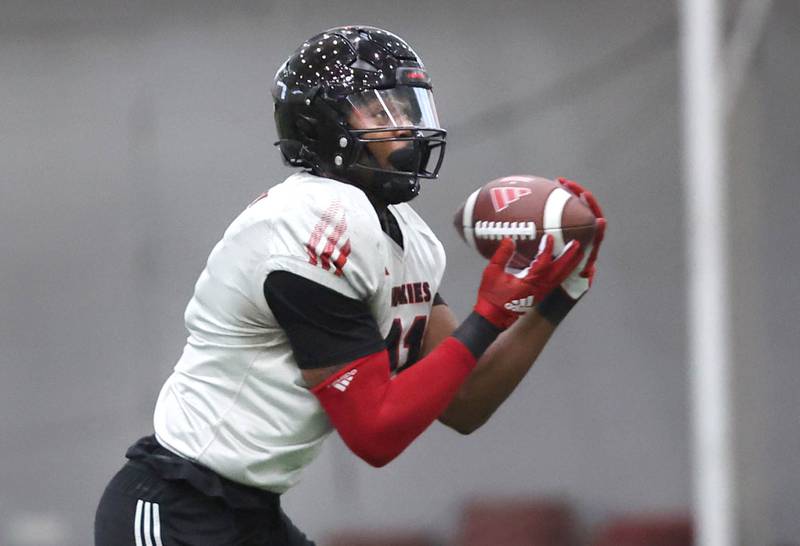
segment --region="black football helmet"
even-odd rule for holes
[[[432,95],[430,79],[419,56],[399,37],[387,31],[367,26],[345,26],[331,29],[304,42],[277,71],[272,90],[279,147],[285,162],[296,167],[305,167],[316,173],[356,185],[386,204],[405,202],[419,194],[419,178],[436,179],[444,156],[446,131],[440,127]],[[368,144],[377,142],[396,142],[401,144],[381,148],[386,153],[378,154]]]

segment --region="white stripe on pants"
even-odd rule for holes
[[[153,503],[139,499],[136,506],[134,525],[134,536],[136,546],[154,546],[153,539],[155,539],[155,546],[163,546],[161,538],[160,519],[159,504]]]

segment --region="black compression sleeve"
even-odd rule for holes
[[[286,271],[276,271],[269,274],[264,283],[264,293],[268,304],[280,326],[286,333],[300,369],[320,368],[344,364],[384,349],[385,345],[376,322],[366,303],[345,296],[331,289],[300,276]]]

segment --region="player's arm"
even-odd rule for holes
[[[439,418],[440,422],[464,434],[469,434],[484,424],[494,412],[511,394],[533,365],[560,322],[583,294],[588,290],[595,272],[595,263],[604,234],[606,221],[599,205],[592,195],[574,182],[560,179],[561,183],[586,202],[598,219],[596,236],[584,261],[570,276],[533,311],[528,313],[507,330],[486,350],[473,371],[461,387],[451,403]],[[423,355],[434,347],[456,327],[457,320],[447,305],[438,305],[433,308],[423,344]]]
[[[506,400],[525,376],[554,332],[556,325],[535,312],[529,312],[499,336],[496,340],[483,354],[473,371],[460,388],[453,400],[439,417],[439,421],[462,434],[469,434],[484,424],[501,404]],[[457,325],[457,320],[447,305],[437,305],[432,310],[429,327],[423,346],[423,351],[439,342]]]
[[[374,466],[382,466],[398,455],[445,410],[485,349],[491,344],[499,333],[513,323],[518,316],[505,305],[512,300],[547,293],[564,280],[581,256],[577,245],[556,260],[551,257],[552,242],[533,263],[525,275],[513,275],[505,271],[505,266],[513,251],[513,242],[505,241],[484,272],[475,308],[468,318],[423,358],[402,374],[391,378],[388,352],[386,348],[368,353],[370,335],[373,343],[380,338],[373,318],[372,334],[358,326],[364,336],[353,336],[354,344],[344,339],[340,348],[331,341],[343,334],[341,324],[368,324],[370,317],[364,302],[353,300],[343,309],[328,307],[333,319],[311,336],[312,329],[298,321],[287,323],[285,315],[303,313],[303,309],[294,309],[292,301],[279,284],[270,284],[275,273],[269,275],[265,290],[268,302],[287,333],[306,380],[344,441],[354,453]],[[328,351],[318,352],[320,345],[329,347]],[[352,359],[343,365],[336,361],[343,359]]]

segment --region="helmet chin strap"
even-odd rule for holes
[[[379,165],[375,157],[369,150],[364,149],[362,159],[362,163],[354,165],[353,174],[342,180],[357,186],[366,193],[373,205],[378,207],[410,201],[419,194],[419,181],[402,175],[396,175],[375,171],[370,168],[378,169]],[[413,146],[407,146],[392,152],[388,159],[392,167],[398,170],[405,170],[414,172],[418,167]]]
[[[409,201],[416,197],[419,193],[419,182],[415,180],[410,180],[406,177],[395,175],[381,175],[390,180],[381,180],[380,185],[382,185],[380,198],[384,200],[386,204],[395,204]]]
[[[389,203],[396,203],[409,201],[414,198],[419,194],[420,186],[418,178],[414,177],[413,179],[402,175],[386,175],[387,180],[384,183],[384,192],[390,198]],[[388,160],[392,167],[399,171],[415,173],[419,171],[421,159],[420,153],[416,146],[412,145],[407,145],[395,150],[389,155]]]

